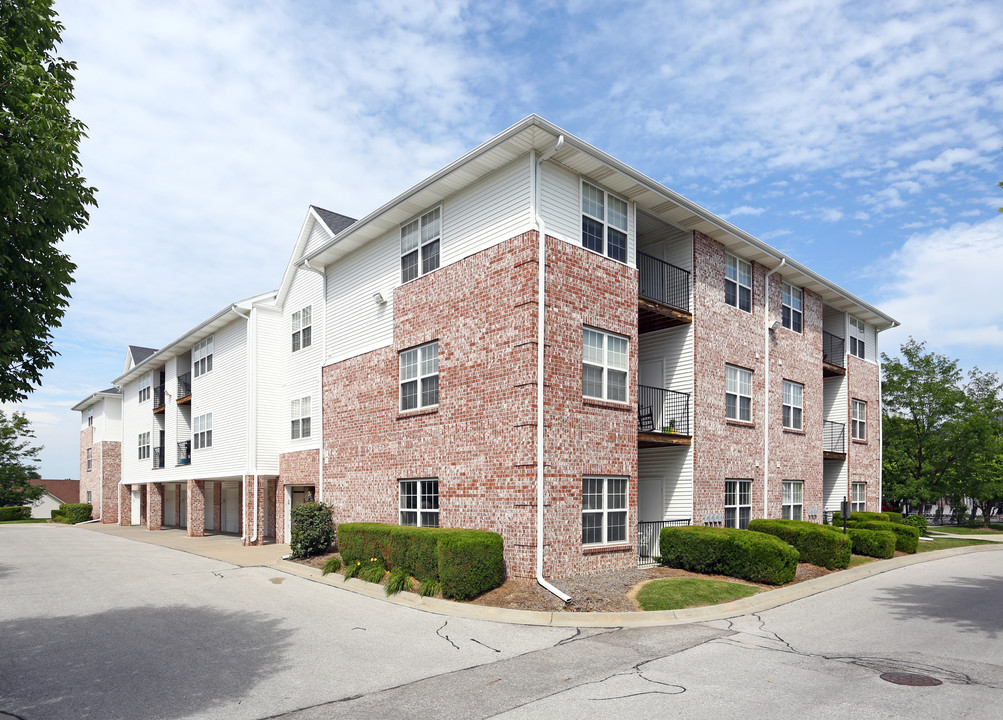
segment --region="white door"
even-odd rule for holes
[[[131,488],[131,525],[141,525],[141,488]]]
[[[187,526],[187,486],[179,486],[178,490],[179,500],[179,527],[186,528]]]
[[[643,387],[639,388],[639,420],[644,427],[641,429],[659,432],[663,426],[664,403],[664,392],[647,390],[643,388],[663,388],[665,384],[664,377],[663,360],[659,358],[642,362],[639,367],[639,385]],[[647,427],[647,414],[650,410],[651,416],[651,428]]]
[[[218,529],[215,525],[214,505],[215,483],[210,482],[206,482],[204,487],[205,527],[206,530],[213,530]]]
[[[237,483],[223,483],[222,488],[221,499],[222,531],[230,533],[240,533],[239,520],[239,487]]]
[[[176,491],[176,486],[172,484],[164,485],[164,520],[163,524],[167,526],[174,526],[177,524],[176,519],[176,504],[177,500]]]

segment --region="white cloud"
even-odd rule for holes
[[[744,205],[734,208],[723,216],[727,219],[747,215],[757,216],[765,212],[765,208]]]

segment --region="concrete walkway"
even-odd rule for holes
[[[282,559],[290,550],[289,545],[242,546],[237,536],[220,534],[190,539],[183,529],[171,528],[152,532],[141,526],[124,527],[94,523],[75,527],[158,545],[214,559],[241,567],[268,567],[323,584],[334,586],[381,601],[446,616],[539,626],[607,628],[666,626],[721,620],[764,611],[869,577],[912,565],[973,553],[997,553],[1003,551],[1000,545],[967,546],[879,560],[803,582],[759,593],[751,597],[717,605],[679,610],[623,613],[551,612],[521,610],[475,605],[436,598],[428,598],[405,592],[387,598],[383,586],[356,579],[345,580],[342,575],[335,573],[323,576],[319,569]],[[967,539],[983,539],[970,536],[955,536]]]

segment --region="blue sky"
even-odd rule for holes
[[[43,443],[42,476],[78,478],[78,416],[68,408],[119,375],[128,343],[159,348],[235,299],[276,288],[310,203],[358,218],[529,113],[537,113],[761,238],[899,319],[904,327],[881,336],[881,348],[892,355],[910,334],[970,367],[1003,371],[1003,313],[999,283],[1003,264],[1003,193],[995,186],[1003,177],[1003,16],[998,0],[839,2],[825,0],[523,3],[421,2],[132,2],[108,0],[56,0],[65,31],[61,54],[78,62],[74,112],[90,129],[80,152],[86,177],[100,192],[88,229],[64,241],[78,268],[71,307],[55,337],[60,356],[37,392],[23,405]]]

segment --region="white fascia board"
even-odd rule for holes
[[[334,239],[334,234],[313,207],[309,206],[291,256],[277,293],[276,303],[279,307],[283,305],[292,283],[296,270],[300,265],[303,257],[303,253],[314,225],[318,222],[327,232],[330,239]]]
[[[103,399],[116,399],[121,400],[121,394],[113,393],[97,392],[73,406],[70,410],[75,411],[82,411],[94,405],[99,401]]]

